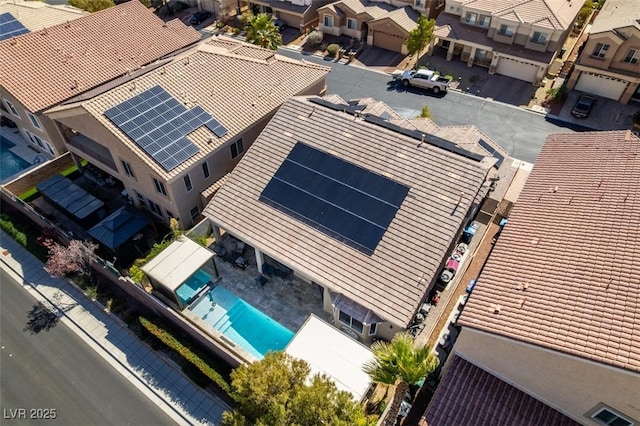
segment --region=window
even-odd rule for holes
[[[41,148],[47,151],[52,155],[56,155],[51,145],[50,144],[39,137],[26,130],[24,130],[28,137],[31,142]]]
[[[123,160],[121,160],[121,162],[126,174],[131,177],[135,179],[135,175],[130,164],[127,162]]]
[[[36,117],[32,114],[31,113],[27,113],[27,114],[32,125],[36,128],[40,130],[41,130],[41,127],[39,122]]]
[[[499,30],[498,33],[498,34],[502,36],[506,36],[510,37],[513,36],[513,27],[511,27],[507,25],[501,25]]]
[[[162,210],[160,206],[156,203],[150,200],[148,201],[149,205],[149,206],[152,212],[161,217],[163,217]]]
[[[595,420],[605,425],[618,426],[633,426],[634,424],[632,421],[628,420],[617,413],[611,409],[603,407],[594,413],[591,417]]]
[[[162,195],[167,196],[167,193],[164,184],[155,178],[153,178],[153,181],[157,192],[161,193]]]
[[[206,161],[202,164],[203,175],[204,173],[204,178],[207,179],[210,175],[208,164]]]
[[[187,192],[190,192],[193,188],[189,173],[186,175],[183,178],[185,186]]]
[[[333,17],[330,15],[324,15],[324,26],[327,27],[333,27]]]
[[[425,6],[425,1],[423,0],[416,0],[415,6],[419,8],[424,8]]]
[[[339,319],[339,320],[350,328],[360,333],[364,332],[363,331],[363,323],[353,318],[349,315],[341,311],[340,310]]]
[[[534,32],[534,33],[531,39],[531,42],[538,44],[545,44],[547,39],[547,35],[544,33],[538,32]]]
[[[190,210],[190,213],[192,221],[195,223],[197,219],[199,216],[200,210],[199,212],[199,208],[196,204],[196,206]]]
[[[605,57],[610,46],[611,45],[601,43],[597,43],[592,54],[593,57],[599,58],[603,58]]]
[[[480,15],[478,22],[479,25],[484,28],[488,28],[490,24],[491,18],[490,16],[482,15]]]
[[[235,158],[244,151],[242,138],[241,138],[236,141],[230,145],[232,159]]]
[[[372,323],[371,325],[370,323],[369,334],[370,335],[375,335],[377,331],[377,323]]]
[[[175,217],[173,213],[171,211],[167,210],[166,211],[167,217],[170,218],[170,219]]]
[[[347,18],[347,28],[351,30],[356,30],[357,28],[357,22],[356,20],[351,18]]]
[[[471,24],[475,24],[477,20],[477,14],[473,13],[467,12],[465,20],[466,20],[466,23]]]
[[[623,62],[633,64],[637,64],[640,57],[640,50],[631,48],[628,52],[626,56],[623,61]]]
[[[141,194],[136,191],[134,191],[136,194],[138,201],[141,206],[146,206],[146,202],[145,198]]]
[[[7,100],[4,100],[4,101],[6,105],[14,116],[20,118],[20,117],[16,109],[13,105],[12,103]]]

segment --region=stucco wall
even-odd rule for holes
[[[582,424],[596,426],[600,424],[587,417],[598,404],[604,404],[631,418],[640,419],[640,374],[627,371],[558,352],[504,338],[472,329],[464,326],[455,344],[454,351],[471,362],[555,408]]]

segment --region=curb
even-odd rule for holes
[[[143,380],[135,370],[118,359],[76,321],[67,314],[64,310],[60,308],[39,289],[37,284],[30,283],[4,259],[0,259],[0,264],[4,265],[3,269],[9,274],[13,276],[38,302],[46,302],[47,305],[55,308],[58,317],[66,321],[80,338],[87,343],[91,342],[90,346],[94,346],[94,350],[102,356],[112,367],[126,378],[140,390],[140,386],[144,389],[143,393],[149,398],[159,400],[162,404],[158,404],[155,400],[157,406],[173,420],[182,425],[195,425],[188,417],[184,415],[165,399],[162,395]],[[127,333],[132,333],[127,327],[124,327]],[[5,250],[11,255],[11,253],[7,248]],[[153,398],[151,398],[148,392],[152,394]],[[123,369],[128,374],[123,374]],[[74,284],[70,284],[77,289]],[[135,381],[130,378],[135,377]],[[105,313],[111,317],[111,314]]]

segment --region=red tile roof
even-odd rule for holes
[[[530,426],[576,426],[580,424],[524,392],[512,386],[462,358],[454,355],[428,407],[423,416],[428,426],[482,426],[507,425]]]
[[[199,33],[178,20],[165,23],[137,1],[131,1],[69,22],[0,42],[0,85],[14,96],[29,110],[36,112],[52,106],[101,84],[139,68],[199,40]]]
[[[634,371],[640,371],[640,250],[640,139],[628,131],[555,134],[548,137],[529,178],[459,320],[460,324]]]

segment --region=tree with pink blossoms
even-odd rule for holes
[[[49,249],[49,256],[44,268],[50,275],[60,277],[75,273],[79,275],[91,276],[91,265],[96,259],[95,251],[98,245],[88,241],[72,240],[68,246],[61,245],[47,238],[42,244]]]

